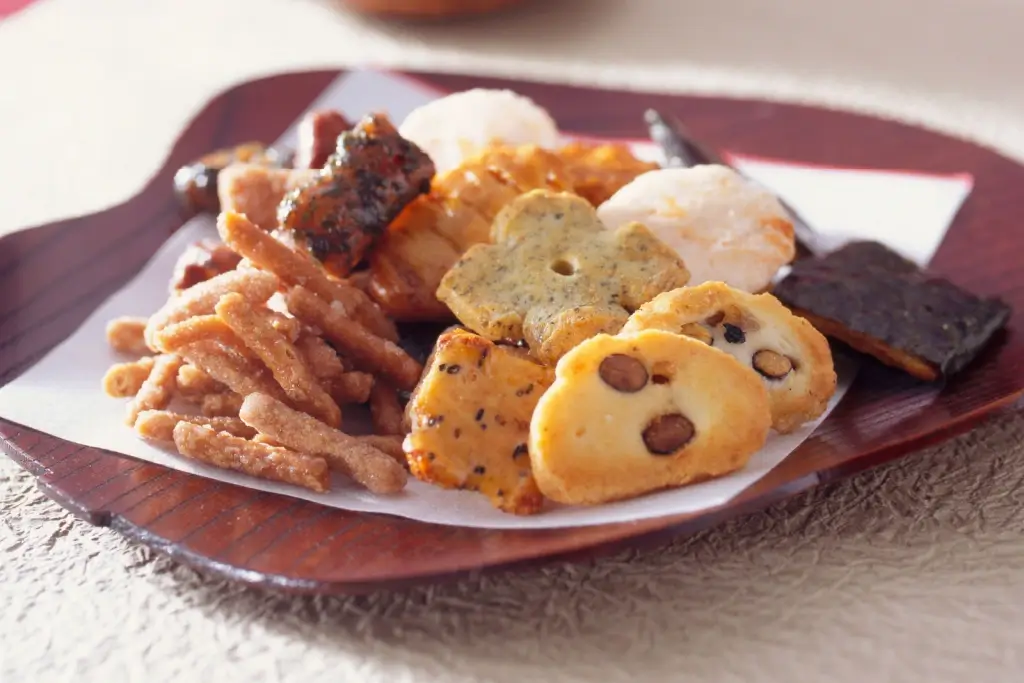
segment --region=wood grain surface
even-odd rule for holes
[[[79,446],[0,420],[0,446],[34,474],[47,494],[79,516],[114,529],[191,565],[248,583],[301,592],[360,592],[378,587],[457,576],[465,572],[610,551],[626,543],[654,543],[668,535],[699,530],[730,516],[768,505],[814,485],[848,475],[963,431],[987,414],[1017,401],[1024,391],[1024,349],[1016,317],[1007,331],[961,376],[942,386],[925,385],[869,362],[837,409],[793,455],[732,502],[711,512],[592,527],[522,531],[468,529],[425,524],[393,517],[349,512],[208,480],[104,451]],[[680,117],[706,144],[734,152],[821,164],[975,174],[975,187],[933,261],[934,269],[979,294],[1004,296],[1018,311],[1024,304],[1024,233],[1017,224],[1024,209],[1024,167],[979,146],[891,121],[810,107],[735,99],[642,94],[461,76],[417,74],[419,78],[445,91],[480,86],[510,86],[549,108],[563,130],[597,136],[644,137],[643,110],[652,106]],[[0,239],[0,385],[12,380],[75,329],[105,299],[130,278],[183,221],[171,192],[171,176],[180,165],[210,150],[254,139],[273,141],[338,74],[326,71],[283,75],[242,84],[215,98],[180,137],[159,174],[135,198],[108,211],[38,227]]]

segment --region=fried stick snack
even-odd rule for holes
[[[119,317],[109,322],[106,328],[107,341],[113,349],[119,352],[143,356],[151,354],[152,350],[147,346],[144,337],[144,332],[147,320],[146,318],[128,317]]]
[[[222,238],[230,247],[251,261],[257,268],[272,273],[286,284],[303,286],[329,303],[337,301],[362,325],[378,336],[395,342],[398,338],[394,324],[386,318],[365,293],[343,282],[330,279],[319,264],[307,254],[297,252],[260,230],[246,216],[226,210],[218,219],[218,230]]]
[[[329,470],[325,459],[296,452],[288,449],[251,441],[187,421],[180,421],[173,427],[172,438],[179,452],[186,457],[224,469],[230,469],[264,479],[297,485],[318,492],[329,491]]]
[[[155,338],[164,328],[196,316],[211,314],[222,295],[232,292],[238,292],[254,303],[263,303],[278,289],[279,279],[271,273],[255,271],[248,272],[230,271],[219,275],[184,290],[179,296],[173,297],[158,311],[151,316],[144,331],[144,337],[147,345],[154,349],[161,349]]]
[[[256,313],[240,294],[229,294],[222,297],[216,308],[216,312],[238,336],[266,365],[291,402],[330,426],[340,426],[341,414],[339,408],[319,384],[316,377],[301,357],[297,349],[282,335]]]
[[[147,410],[141,412],[136,420],[135,427],[137,433],[144,438],[159,441],[173,441],[173,431],[176,425],[181,422],[189,422],[195,425],[209,427],[218,432],[225,432],[233,436],[244,438],[250,438],[256,435],[256,430],[250,427],[236,417],[209,417],[185,415],[173,412],[160,410]]]
[[[133,426],[140,412],[152,409],[163,409],[170,403],[175,387],[175,380],[178,370],[182,363],[182,359],[174,354],[164,354],[155,358],[152,369],[148,376],[139,389],[133,400],[127,406],[126,424]]]
[[[407,479],[407,473],[394,459],[366,441],[346,434],[323,424],[307,414],[292,409],[269,396],[257,393],[246,397],[240,412],[241,419],[248,425],[274,441],[298,452],[313,454],[324,457],[331,466],[343,471],[358,483],[376,493],[394,493],[404,489]]]
[[[136,361],[116,364],[110,367],[103,377],[102,384],[105,393],[112,397],[134,397],[139,391],[149,376],[154,366],[154,357],[146,356]]]
[[[345,354],[360,364],[363,369],[381,373],[402,389],[411,390],[416,384],[422,372],[422,367],[396,344],[376,336],[340,312],[337,307],[328,304],[302,286],[292,288],[286,295],[288,308],[295,317],[321,330],[326,338]]]

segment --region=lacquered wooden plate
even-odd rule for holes
[[[577,556],[698,529],[902,455],[966,429],[990,412],[1015,402],[1024,392],[1024,346],[1015,317],[1008,330],[963,375],[944,386],[924,385],[870,363],[837,409],[794,454],[732,502],[711,512],[592,527],[528,531],[487,530],[431,525],[394,517],[354,513],[212,481],[96,449],[86,448],[0,420],[0,446],[35,475],[44,491],[63,506],[93,523],[105,525],[191,565],[249,583],[307,592],[353,592],[539,560]],[[1019,225],[1024,209],[1024,167],[979,146],[890,121],[817,108],[737,99],[656,95],[466,77],[417,74],[438,89],[452,91],[480,85],[511,87],[547,106],[564,130],[597,136],[643,137],[642,111],[651,106],[681,116],[696,135],[718,149],[818,164],[975,174],[975,187],[933,261],[934,269],[979,294],[1004,296],[1018,311],[1024,309],[1024,232]],[[183,133],[157,176],[134,199],[101,213],[42,226],[0,239],[0,385],[10,381],[73,331],[107,297],[128,280],[183,221],[171,192],[171,176],[180,165],[210,150],[254,139],[273,141],[339,73],[324,71],[283,75],[242,84],[214,99]]]

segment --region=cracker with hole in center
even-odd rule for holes
[[[557,364],[555,382],[541,398],[531,419],[529,451],[535,480],[544,496],[565,504],[598,504],[719,477],[742,468],[764,444],[771,426],[768,392],[758,376],[727,354],[692,338],[658,330],[650,330],[632,334],[594,336],[570,351]]]
[[[623,333],[657,329],[693,337],[726,352],[757,373],[768,390],[774,429],[781,433],[788,433],[821,415],[835,391],[837,381],[831,350],[825,337],[806,320],[795,315],[771,294],[754,295],[731,287],[721,282],[708,282],[695,287],[686,287],[659,295],[635,312],[623,328]]]
[[[682,260],[643,226],[634,222],[609,231],[599,222],[595,209],[584,199],[572,194],[538,190],[520,196],[502,210],[492,227],[493,244],[472,246],[444,277],[436,294],[465,326],[491,340],[525,340],[536,359],[553,365],[570,348],[599,333],[615,333],[622,327],[631,312],[660,293],[681,287],[690,276]]]

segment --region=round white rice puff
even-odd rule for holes
[[[459,166],[465,161],[480,154],[487,147],[498,145],[514,146],[532,144],[551,149],[557,146],[559,139],[557,127],[549,113],[530,99],[509,90],[502,90],[478,88],[451,94],[432,101],[412,111],[398,128],[401,135],[421,147],[433,160],[438,174]]]

